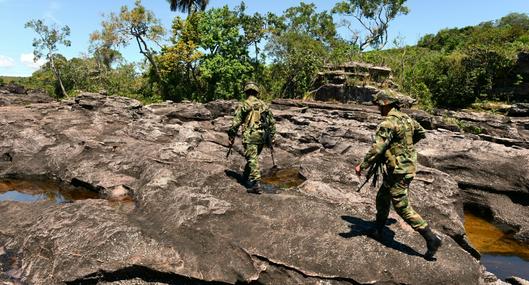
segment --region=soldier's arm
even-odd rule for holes
[[[230,138],[230,139],[235,138],[236,135],[239,128],[243,121],[244,117],[247,112],[247,107],[244,101],[236,110],[230,129],[228,130],[228,134]]]
[[[373,164],[379,159],[384,156],[385,151],[389,148],[391,141],[393,129],[390,123],[386,121],[380,124],[378,128],[375,136],[375,140],[372,145],[370,149],[366,154],[360,168],[362,170],[369,168]]]
[[[415,120],[413,120],[414,125],[413,142],[414,144],[421,140],[422,139],[426,138],[426,132],[424,128]]]

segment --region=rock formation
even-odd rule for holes
[[[391,78],[391,69],[386,67],[378,66],[360,62],[350,62],[339,65],[327,65],[324,71],[318,73],[314,85],[314,90],[310,93],[313,93],[316,100],[323,101],[333,101],[346,102],[350,101],[363,102],[370,102],[374,94],[378,92],[381,88],[392,88],[396,87]]]
[[[71,100],[30,105],[4,104],[0,109],[0,157],[1,176],[43,176],[87,187],[100,193],[101,198],[128,195],[134,202],[122,202],[111,199],[82,200],[64,204],[8,202],[0,202],[0,280],[7,284],[171,284],[468,284],[502,283],[488,277],[476,258],[478,254],[467,241],[463,224],[463,203],[489,209],[493,217],[518,228],[517,238],[526,241],[529,222],[511,214],[507,207],[521,211],[528,208],[516,199],[528,193],[527,166],[529,154],[524,144],[514,147],[485,140],[478,136],[431,128],[425,141],[419,145],[421,163],[417,177],[411,185],[411,198],[417,211],[427,219],[443,238],[444,243],[435,262],[426,261],[422,256],[425,246],[423,239],[393,213],[387,236],[381,243],[364,235],[375,215],[375,189],[364,188],[360,193],[354,191],[362,181],[354,175],[353,166],[361,159],[371,142],[371,136],[380,118],[373,107],[277,101],[273,106],[278,132],[275,159],[281,169],[296,169],[305,180],[300,186],[279,190],[277,194],[248,195],[237,179],[243,168],[242,148],[238,140],[229,161],[225,158],[228,142],[226,133],[236,101],[218,101],[205,104],[191,103],[164,103],[145,106],[131,99],[86,93]],[[265,173],[272,165],[269,151],[265,149],[260,159]],[[491,194],[503,197],[493,203]]]
[[[0,83],[0,106],[11,105],[15,104],[20,105],[35,103],[46,103],[54,101],[53,99],[44,92],[40,90],[27,90],[22,86],[13,83],[5,84]]]

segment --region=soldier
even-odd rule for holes
[[[260,194],[260,182],[261,178],[259,166],[259,156],[265,144],[271,147],[275,133],[275,121],[268,105],[257,97],[259,94],[259,89],[257,85],[252,82],[245,83],[244,92],[248,97],[236,111],[233,119],[231,128],[227,131],[231,143],[233,143],[239,128],[242,124],[242,140],[244,148],[244,155],[247,161],[245,166],[244,173],[245,183],[249,193]]]
[[[434,256],[441,244],[441,239],[434,234],[426,221],[411,207],[408,195],[409,186],[415,175],[417,155],[414,144],[425,137],[425,130],[413,119],[406,114],[400,111],[399,99],[385,91],[381,91],[374,96],[373,103],[377,105],[381,114],[385,119],[377,128],[374,142],[365,156],[363,162],[355,167],[356,174],[360,176],[362,171],[371,167],[376,163],[381,163],[383,167],[383,181],[376,198],[376,225],[371,234],[376,238],[381,238],[389,213],[391,203],[401,218],[422,235],[426,242],[427,250],[424,256],[428,260],[433,260]]]

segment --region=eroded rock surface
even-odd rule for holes
[[[459,186],[470,185],[472,189],[484,190],[478,185],[492,185],[495,194],[527,192],[526,172],[520,168],[528,150],[512,148],[451,132],[430,131],[426,141],[419,146],[421,163],[417,177],[411,185],[411,198],[415,207],[443,237],[444,244],[435,263],[422,258],[425,247],[423,239],[393,213],[386,239],[380,243],[364,235],[375,215],[375,190],[366,187],[359,193],[355,191],[361,181],[354,174],[353,165],[360,160],[370,144],[372,132],[381,118],[372,107],[346,106],[335,108],[279,103],[273,106],[278,132],[275,160],[281,168],[297,168],[306,181],[298,187],[280,190],[278,194],[250,195],[234,177],[241,173],[244,161],[239,140],[229,160],[225,158],[228,142],[226,133],[236,101],[219,101],[206,104],[186,103],[167,103],[143,106],[135,100],[86,93],[69,101],[27,106],[12,105],[0,107],[0,156],[10,159],[0,159],[0,174],[43,175],[91,188],[105,197],[130,195],[135,202],[119,202],[112,199],[84,200],[65,204],[0,202],[0,280],[33,284],[236,284],[425,284],[426,280],[431,284],[486,284],[481,265],[471,254],[473,250],[466,240],[463,224],[463,203]],[[500,171],[489,170],[489,159],[481,162],[476,173],[462,171],[478,158],[479,148],[496,159],[500,158],[511,173],[502,175]],[[469,161],[457,160],[447,167],[442,157],[464,153]],[[264,150],[261,159],[263,170],[272,166],[269,150]],[[487,184],[479,173],[494,175],[497,181]],[[515,173],[517,181],[507,179]]]
[[[0,106],[15,105],[27,105],[33,103],[49,103],[55,100],[47,94],[41,90],[27,90],[22,86],[14,84],[0,84]]]

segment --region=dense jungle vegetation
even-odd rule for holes
[[[69,46],[69,27],[49,27],[40,20],[31,20],[26,26],[42,37],[34,42],[36,55],[48,62],[28,78],[4,78],[3,81],[15,80],[28,87],[45,89],[59,98],[74,95],[81,91],[99,92],[104,89],[108,94],[132,97],[147,102],[166,100],[180,101],[191,100],[202,102],[217,99],[241,99],[243,81],[254,80],[260,84],[268,98],[302,98],[310,91],[316,74],[324,65],[356,60],[387,66],[393,69],[394,80],[400,87],[401,91],[419,99],[420,105],[427,110],[436,107],[463,108],[477,102],[528,102],[529,97],[519,90],[529,88],[529,75],[519,68],[519,55],[529,51],[529,18],[528,14],[512,13],[500,19],[464,28],[447,29],[422,37],[416,45],[389,49],[384,49],[388,42],[387,29],[392,19],[409,13],[404,0],[377,1],[349,0],[337,3],[332,10],[319,12],[313,4],[302,4],[288,9],[282,14],[248,14],[244,3],[233,9],[227,7],[206,9],[207,1],[202,1],[194,10],[187,6],[180,10],[188,12],[187,17],[176,17],[168,32],[159,20],[137,0],[134,7],[125,7],[101,20],[101,29],[90,34],[91,45],[85,56],[67,59],[57,52],[57,45]],[[130,63],[119,53],[119,47],[135,44],[145,60],[140,64]],[[354,22],[360,23],[361,31],[350,29]]]

